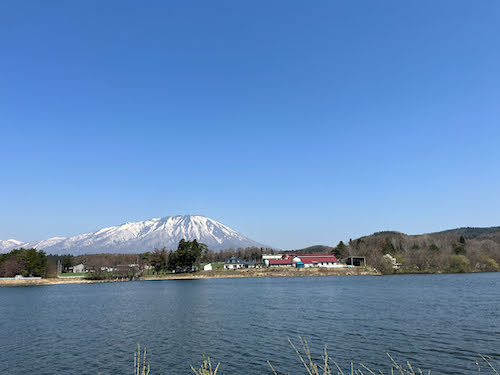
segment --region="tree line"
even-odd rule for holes
[[[47,275],[48,265],[48,259],[46,253],[42,250],[19,248],[21,249],[15,249],[5,254],[0,254],[0,277],[13,277],[17,275],[27,276],[44,277]]]
[[[120,278],[137,276],[138,272],[150,266],[157,272],[190,272],[195,271],[200,263],[224,262],[233,255],[243,260],[261,262],[263,253],[274,253],[274,250],[254,247],[223,250],[218,252],[209,249],[206,245],[195,240],[187,241],[183,239],[179,243],[176,250],[168,250],[164,247],[153,251],[139,254],[115,254],[109,253],[80,255],[76,256],[69,254],[58,255],[46,254],[43,250],[29,249],[16,249],[6,254],[0,254],[0,277],[12,277],[16,275],[31,276],[55,276],[59,273],[70,272],[71,267],[81,263],[85,265],[86,270],[90,272],[88,277],[100,279],[111,276]]]
[[[141,254],[143,263],[151,265],[155,271],[186,272],[190,270],[194,270],[196,265],[203,263],[219,263],[224,262],[229,258],[233,256],[240,258],[241,260],[261,262],[263,254],[275,253],[275,250],[255,247],[232,249],[223,250],[218,252],[209,249],[205,244],[199,243],[196,240],[190,241],[181,240],[176,251],[171,251],[164,248]]]
[[[202,256],[209,251],[207,246],[203,243],[199,243],[196,239],[192,241],[187,241],[183,239],[179,242],[177,250],[173,251],[169,251],[165,247],[161,249],[156,249],[152,252],[148,252],[141,254],[142,262],[151,265],[156,272],[165,271],[178,272],[192,272],[196,270],[196,265],[200,263]]]
[[[373,266],[383,273],[416,273],[500,271],[500,237],[476,238],[467,238],[463,235],[451,233],[410,236],[402,233],[385,231],[345,242],[340,241],[336,247],[314,246],[304,249],[289,252],[300,254],[321,253],[334,255],[343,261],[350,256],[364,256],[369,266]],[[44,251],[33,249],[17,249],[5,254],[0,254],[0,277],[11,277],[17,275],[30,276],[41,276],[54,275],[59,272],[68,272],[70,267],[80,263],[84,264],[94,277],[99,278],[111,275],[106,269],[114,269],[113,277],[135,277],[143,270],[151,267],[156,272],[193,272],[200,263],[221,263],[233,256],[248,261],[262,262],[262,255],[284,253],[272,249],[255,247],[232,249],[215,252],[196,240],[191,241],[181,240],[174,251],[163,248],[139,254],[90,254],[77,256],[69,255],[46,255]],[[391,255],[402,266],[396,271],[385,254]]]

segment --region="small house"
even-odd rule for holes
[[[251,268],[255,268],[257,264],[253,261],[245,261],[233,256],[228,259],[224,264],[224,269],[234,269]]]
[[[69,268],[71,269],[73,273],[84,273],[86,272],[86,268],[84,264],[82,263],[76,265],[72,267]]]
[[[205,265],[204,266],[204,271],[212,271],[213,269],[212,264],[210,263]]]

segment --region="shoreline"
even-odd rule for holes
[[[144,276],[135,280],[122,280],[118,279],[106,280],[91,280],[83,278],[75,279],[50,278],[34,279],[20,279],[16,280],[12,279],[4,280],[0,279],[0,287],[19,286],[34,286],[51,285],[74,284],[83,284],[113,282],[140,281],[182,280],[199,279],[214,279],[237,278],[266,277],[310,277],[335,276],[381,275],[380,273],[372,270],[362,269],[339,269],[311,268],[309,269],[257,269],[213,271],[201,271],[191,274],[173,274]]]
[[[82,278],[53,278],[31,279],[0,279],[0,288],[5,287],[40,286],[71,284],[82,284],[137,281],[189,280],[214,279],[243,278],[278,277],[313,277],[336,276],[380,276],[384,274],[372,269],[359,267],[358,269],[328,269],[324,268],[288,269],[257,269],[235,270],[199,271],[192,274],[168,274],[143,276],[136,279],[114,279],[94,280]],[[443,273],[410,272],[408,273],[401,273],[397,275],[410,275],[447,274],[449,273]],[[481,272],[468,272],[471,273],[483,273]]]

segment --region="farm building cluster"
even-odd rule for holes
[[[266,255],[262,255],[262,262],[249,261],[243,260],[238,257],[233,256],[227,259],[222,267],[226,270],[232,270],[256,268],[274,268],[283,267],[306,268],[316,267],[323,268],[350,268],[356,266],[365,266],[365,259],[362,257],[349,257],[341,262],[338,258],[333,255],[323,254],[310,254],[304,255],[284,253],[286,254]],[[213,270],[213,264],[206,264],[203,269],[209,271]]]

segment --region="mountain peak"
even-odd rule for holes
[[[19,242],[0,241],[0,252],[5,252],[17,247],[33,247],[54,254],[63,254],[70,253],[76,255],[89,253],[140,253],[164,247],[171,249],[176,249],[180,239],[191,240],[196,239],[200,242],[206,244],[208,248],[216,251],[230,248],[261,247],[265,246],[240,234],[221,223],[201,215],[176,215],[135,222],[127,222],[118,226],[107,227],[90,233],[69,237],[56,237],[45,240],[26,243]]]

